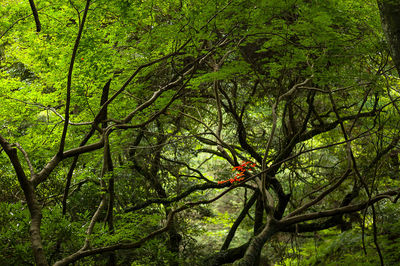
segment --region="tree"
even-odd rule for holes
[[[258,265],[266,242],[279,233],[315,232],[338,226],[347,231],[352,225],[347,219],[349,214],[365,224],[366,216],[373,220],[374,242],[382,262],[377,235],[377,221],[380,215],[375,206],[387,200],[397,202],[399,196],[398,177],[398,96],[382,37],[377,6],[365,1],[213,1],[205,3],[198,1],[58,1],[13,5],[13,1],[6,1],[1,12],[7,20],[1,23],[2,70],[0,119],[3,125],[0,136],[2,175],[6,181],[1,189],[6,192],[1,207],[8,210],[25,208],[18,202],[22,201],[29,209],[29,238],[33,255],[29,260],[39,265],[65,265],[81,260],[88,264],[120,264],[156,262],[173,265],[190,264],[219,265],[236,261],[240,265]],[[213,204],[225,197],[236,197],[243,201],[219,251],[207,249],[196,261],[194,248],[183,250],[198,219],[213,212]],[[234,238],[242,228],[253,229],[244,242]],[[17,241],[5,245],[27,247],[22,233]],[[25,253],[21,251],[14,264],[22,264]],[[146,249],[161,250],[162,255],[147,254]],[[232,169],[239,169],[239,180],[232,179]],[[8,255],[5,251],[0,258],[5,262]],[[5,211],[4,219],[12,215]]]
[[[378,4],[382,23],[382,27],[389,45],[393,60],[395,65],[399,73],[400,65],[399,52],[400,48],[399,43],[399,34],[400,22],[398,18],[398,13],[400,12],[400,8],[399,4],[394,1],[388,1],[382,0],[384,1],[378,1]]]

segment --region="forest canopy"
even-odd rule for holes
[[[391,0],[212,0],[208,1],[188,0],[1,0],[0,8],[0,265],[9,265],[277,265],[338,265],[392,265],[400,260],[400,229],[398,200],[400,196],[400,102],[400,4]]]

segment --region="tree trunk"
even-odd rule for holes
[[[390,51],[396,68],[400,76],[400,2],[396,0],[378,0],[378,5],[380,12],[382,27],[389,45]]]
[[[238,266],[256,266],[263,246],[264,246],[265,242],[269,240],[277,231],[277,224],[275,219],[271,217],[268,221],[263,230],[257,235],[253,237],[248,248],[247,249],[245,254],[243,258],[239,261]]]

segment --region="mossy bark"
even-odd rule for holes
[[[390,50],[394,64],[400,76],[400,2],[396,0],[377,0],[380,12],[382,27],[389,45]]]

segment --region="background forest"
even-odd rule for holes
[[[400,66],[400,3],[391,0],[208,0],[0,0],[0,265],[242,265],[395,265],[400,263],[400,208],[397,202],[400,196],[400,101],[399,74]]]

